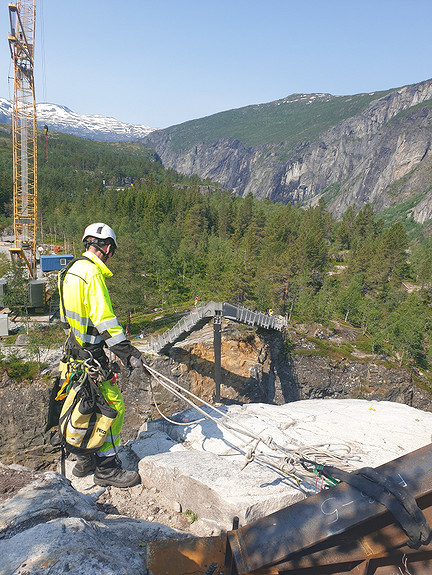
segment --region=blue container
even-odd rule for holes
[[[58,271],[65,267],[75,257],[72,255],[56,254],[54,255],[42,255],[40,258],[40,264],[42,272]]]

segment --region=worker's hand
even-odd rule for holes
[[[131,356],[129,360],[130,367],[134,370],[136,370],[136,369],[145,371],[148,375],[150,375],[149,371],[145,368],[147,368],[147,362],[143,354],[142,354],[138,357]]]

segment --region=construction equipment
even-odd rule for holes
[[[36,240],[37,218],[37,131],[34,77],[34,49],[36,6],[36,0],[18,0],[16,4],[9,4],[10,32],[8,39],[14,71],[13,106],[12,126],[13,142],[13,210],[15,246],[10,250],[12,259],[21,258],[25,261],[31,277],[35,279],[36,271]]]

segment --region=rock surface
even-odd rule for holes
[[[183,539],[189,534],[160,524],[156,506],[170,505],[172,514],[183,512],[194,519],[195,534],[206,535],[231,527],[232,515],[238,515],[243,525],[320,489],[313,477],[304,478],[300,489],[292,478],[300,473],[299,468],[291,469],[290,474],[282,473],[257,458],[266,456],[274,465],[276,453],[261,442],[256,448],[256,457],[241,471],[245,461],[244,453],[255,443],[255,439],[222,427],[230,417],[230,425],[264,437],[270,436],[279,447],[312,458],[319,454],[328,462],[336,458],[339,466],[348,465],[352,468],[368,465],[377,466],[431,442],[432,414],[397,403],[339,399],[301,401],[280,406],[260,404],[222,407],[223,415],[217,413],[215,419],[180,427],[160,421],[148,424],[137,440],[129,443],[120,453],[126,467],[138,465],[144,484],[125,490],[95,487],[90,477],[69,480],[54,472],[33,472],[16,466],[11,469],[0,465],[0,479],[8,478],[6,491],[0,499],[0,575],[40,575],[46,572],[57,575],[68,572],[75,575],[147,573],[146,560],[147,542],[157,539]],[[177,421],[195,419],[195,414],[190,409],[177,415]],[[154,516],[149,517],[149,498],[155,506]],[[16,477],[18,491],[10,489],[14,472]],[[123,507],[120,515],[116,505],[119,501]],[[71,470],[72,462],[68,462],[68,477]]]
[[[302,455],[307,459],[317,460],[352,469],[368,466],[375,467],[430,443],[432,415],[398,403],[357,400],[341,400],[329,399],[301,401],[278,406],[259,404],[223,407],[216,414],[211,408],[206,410],[214,417],[186,427],[170,424],[163,420],[148,423],[132,447],[139,460],[139,469],[145,485],[155,485],[174,500],[179,501],[183,509],[191,509],[199,518],[225,529],[229,529],[236,515],[244,525],[303,498],[315,491],[315,476],[306,474],[302,466],[289,464],[288,460],[296,460]],[[194,421],[202,417],[193,409],[181,413],[175,419],[180,422]],[[266,446],[270,437],[273,449]]]
[[[117,516],[107,515],[97,509],[94,498],[80,494],[70,484],[68,480],[53,472],[42,472],[35,475],[33,481],[0,505],[0,575],[37,575],[48,572],[54,575],[61,575],[68,572],[75,575],[104,574],[146,574],[145,559],[145,541],[157,539],[181,538],[185,535],[159,524]]]
[[[257,331],[224,320],[222,326],[222,380],[221,395],[224,404],[259,402],[279,405],[301,399],[328,398],[358,398],[401,402],[423,410],[432,409],[432,396],[426,389],[426,381],[418,372],[390,365],[376,356],[365,357],[356,350],[348,357],[339,346],[346,342],[354,343],[357,330],[344,326],[336,326],[330,330],[318,325],[293,327],[288,335],[291,343],[291,351],[287,354],[282,334]],[[51,426],[49,406],[54,407],[53,394],[53,377],[57,370],[61,349],[51,353],[52,372],[33,382],[15,382],[5,374],[0,377],[0,461],[7,464],[15,463],[34,469],[55,469],[60,452],[51,446],[49,433],[44,430]],[[215,394],[214,373],[213,328],[210,324],[172,349],[169,356],[148,356],[149,363],[157,370],[205,400],[212,402]],[[167,415],[184,410],[188,406],[154,382],[152,396],[148,379],[137,374],[122,374],[120,380],[126,405],[125,423],[122,434],[123,442],[134,440],[143,423],[160,417],[155,402],[160,410]],[[317,339],[333,346],[333,356],[321,354],[317,348]],[[145,341],[137,345],[146,353]]]

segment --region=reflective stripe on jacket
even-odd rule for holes
[[[83,347],[98,346],[102,347],[104,343],[110,348],[127,340],[123,330],[113,311],[109,294],[104,279],[113,275],[108,268],[94,253],[87,251],[83,255],[94,263],[81,259],[76,261],[67,272],[63,284],[63,301],[65,310],[60,301],[60,319],[63,324],[68,323],[70,328],[78,343]]]

